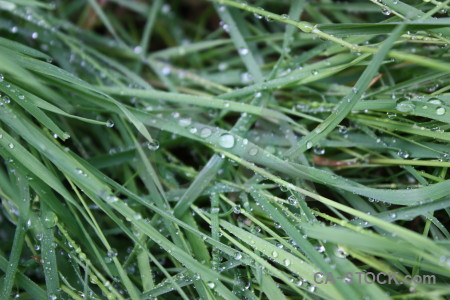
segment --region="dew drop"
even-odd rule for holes
[[[190,133],[195,134],[197,132],[197,128],[195,127],[191,127],[189,130]]]
[[[313,143],[309,141],[309,142],[306,143],[306,147],[307,149],[311,149],[313,145]]]
[[[439,115],[440,116],[445,114],[446,113],[446,109],[444,107],[440,107],[436,109],[436,115]]]
[[[286,267],[290,266],[291,263],[289,259],[285,259],[283,262]]]
[[[411,112],[415,109],[415,105],[412,103],[405,101],[398,103],[396,107],[397,110],[403,112]]]
[[[110,128],[114,127],[114,122],[110,120],[107,120],[106,125],[109,129]]]
[[[186,127],[190,125],[192,121],[191,120],[190,118],[183,118],[179,120],[179,125],[183,127]]]
[[[313,152],[318,155],[321,155],[325,154],[325,149],[323,148],[318,147],[314,147]]]
[[[160,146],[158,141],[154,140],[152,142],[148,142],[147,144],[147,148],[152,151],[154,151],[158,150]]]
[[[118,255],[118,251],[116,249],[112,248],[110,249],[109,249],[107,253],[108,257],[113,258],[113,257],[117,257]]]
[[[258,153],[258,149],[256,148],[251,148],[249,151],[249,155],[254,156]]]
[[[335,252],[335,255],[340,258],[344,258],[348,255],[344,249],[340,247],[338,247]]]
[[[202,138],[206,138],[210,136],[212,134],[212,130],[209,128],[206,127],[202,129],[201,128],[200,135]]]
[[[87,174],[81,169],[77,168],[76,170],[76,174],[82,175],[83,176],[87,176]]]
[[[397,152],[397,156],[398,155],[403,158],[406,159],[409,157],[409,153],[407,151],[401,150]]]
[[[119,201],[119,198],[115,196],[108,196],[106,199],[107,202],[111,204],[116,202]]]
[[[141,46],[136,46],[135,48],[134,46],[133,52],[136,54],[141,54],[143,49],[142,48]]]
[[[3,82],[4,81],[4,77],[1,73],[0,75],[0,82]]]
[[[430,99],[428,102],[428,103],[436,105],[442,105],[442,102],[438,99]]]
[[[250,51],[246,48],[240,48],[239,50],[239,54],[242,56],[244,56],[248,54],[249,52]]]
[[[235,143],[235,139],[233,135],[226,133],[222,135],[221,134],[219,142],[220,146],[224,147],[225,148],[231,148],[233,147]]]

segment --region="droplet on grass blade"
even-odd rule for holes
[[[235,139],[233,135],[226,133],[221,136],[220,137],[219,144],[224,148],[232,148],[235,144]]]
[[[239,50],[239,54],[242,56],[244,56],[248,54],[249,52],[250,51],[246,48],[240,48]]]
[[[212,130],[210,128],[204,127],[206,128],[201,129],[200,133],[200,137],[205,138],[209,137],[212,134]]]
[[[440,107],[436,109],[436,114],[440,116],[445,114],[446,113],[446,109],[444,107]]]
[[[412,103],[407,101],[403,101],[403,102],[398,103],[396,107],[397,110],[403,112],[410,112],[414,111],[415,107],[416,106]]]

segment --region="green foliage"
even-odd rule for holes
[[[450,182],[447,170],[450,165],[450,60],[449,1],[329,1],[217,0],[165,1],[85,0],[62,1],[0,0],[0,223],[0,298],[45,299],[412,299],[443,299],[450,294],[450,235],[449,230]],[[434,276],[436,282],[385,284],[339,280],[360,272],[393,273],[399,282],[407,276]],[[317,283],[317,271],[338,280],[325,284]]]

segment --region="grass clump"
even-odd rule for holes
[[[448,172],[450,151],[449,38],[448,1],[302,1],[141,1],[55,1],[16,0],[0,2],[0,155],[3,161],[0,170],[1,223],[0,266],[0,299],[288,299],[445,299],[450,293],[448,282],[450,271],[449,225],[450,185]]]

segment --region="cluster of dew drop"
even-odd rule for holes
[[[434,113],[438,116],[442,116],[446,114],[447,110],[445,106],[440,99],[436,98],[432,98],[420,105],[423,110],[427,110],[431,107],[429,106],[430,104],[433,109],[434,107]],[[409,100],[398,101],[396,108],[399,111],[405,113],[413,113],[416,109],[416,104],[413,102]]]

